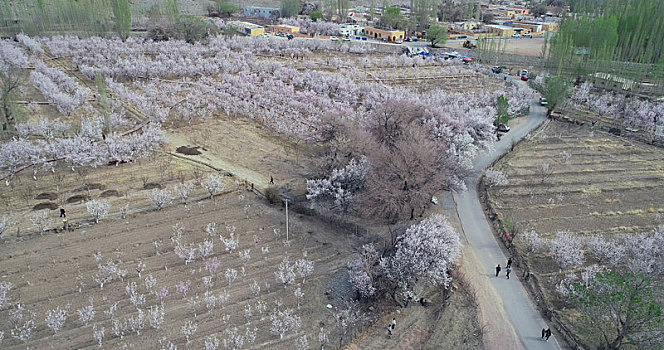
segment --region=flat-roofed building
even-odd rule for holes
[[[351,24],[341,24],[340,27],[340,33],[338,33],[342,36],[349,36],[347,37],[353,36],[362,35],[362,31],[366,28],[364,27],[359,25]]]
[[[362,32],[367,37],[385,41],[393,42],[399,40],[404,40],[405,36],[405,32],[398,30],[387,30],[370,27],[365,27]]]
[[[227,22],[232,26],[236,28],[242,33],[252,37],[257,36],[261,34],[265,34],[265,30],[264,27],[248,22],[236,21]]]
[[[294,34],[299,33],[300,29],[299,27],[290,25],[282,24],[280,25],[274,25],[270,26],[270,31],[273,33],[277,33]]]
[[[278,8],[254,7],[245,7],[243,12],[245,17],[271,18],[274,19],[281,17],[281,10]]]
[[[525,29],[521,28],[517,28],[505,25],[487,25],[487,31],[488,33],[492,33],[498,36],[504,37],[508,37],[518,33],[520,34]]]

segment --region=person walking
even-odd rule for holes
[[[61,207],[60,210],[60,217],[65,217],[66,219],[66,214],[65,209]]]
[[[507,262],[507,268],[511,268],[512,264],[512,262],[513,262],[511,257],[510,257]]]
[[[496,269],[496,277],[498,277],[501,270],[501,268],[500,264],[498,264],[495,269]]]
[[[396,325],[396,320],[394,317],[391,323],[391,327],[393,331]]]
[[[511,267],[508,266],[506,269],[506,276],[508,280],[510,278],[510,274],[512,271]]]
[[[388,325],[387,330],[387,334],[388,338],[391,338],[392,336],[392,329],[391,325]]]
[[[546,333],[547,333],[545,328],[542,328],[541,335],[541,340],[545,340],[544,339],[546,335]]]
[[[546,331],[545,340],[547,343],[549,339],[552,334],[551,330],[550,329],[549,327]]]
[[[273,185],[274,185],[274,180],[272,176],[270,178],[270,184]]]

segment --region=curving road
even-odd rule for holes
[[[480,309],[489,308],[487,314],[496,316],[484,317],[490,332],[493,330],[500,333],[487,337],[485,342],[488,349],[562,349],[554,334],[548,343],[540,340],[541,329],[547,325],[536,308],[520,281],[519,274],[516,267],[509,280],[505,278],[505,266],[507,259],[493,233],[485,216],[476,191],[476,186],[483,170],[501,155],[508,152],[512,145],[513,140],[518,141],[545,121],[546,117],[545,109],[533,101],[529,118],[526,122],[514,128],[495,144],[495,149],[480,156],[474,161],[474,174],[466,192],[453,194],[464,237],[466,241],[466,252],[470,253],[468,263],[475,266],[470,267],[471,278],[474,287],[486,296],[490,296],[488,304],[480,302]],[[499,262],[503,268],[500,277],[495,277],[495,267]],[[502,324],[504,321],[512,325]]]

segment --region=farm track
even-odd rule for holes
[[[495,149],[476,158],[473,163],[475,175],[466,192],[453,194],[457,212],[462,225],[463,237],[467,242],[466,246],[472,256],[477,257],[470,268],[475,270],[470,274],[473,288],[478,291],[480,309],[482,309],[484,325],[490,331],[485,336],[486,349],[562,349],[555,336],[552,342],[543,344],[537,335],[546,323],[520,282],[518,269],[514,274],[516,278],[511,281],[504,278],[495,278],[493,270],[497,263],[504,263],[507,259],[500,247],[483,212],[476,189],[476,184],[485,168],[491,165],[494,160],[510,150],[512,143],[521,139],[546,121],[543,108],[532,103],[530,116],[523,125],[516,127],[495,144]]]

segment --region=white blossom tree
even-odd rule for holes
[[[275,309],[270,316],[271,323],[270,332],[274,335],[278,335],[282,339],[286,334],[291,332],[295,332],[300,329],[301,325],[301,321],[300,317],[296,315],[293,309],[286,309],[282,311]]]
[[[105,201],[94,200],[86,202],[86,206],[88,213],[90,213],[95,220],[95,223],[97,223],[106,216],[110,208],[110,204]]]
[[[187,320],[181,328],[181,333],[185,336],[187,344],[189,344],[191,340],[191,339],[195,334],[197,332],[198,328],[197,324],[192,322],[191,320]]]
[[[186,207],[188,203],[188,200],[192,192],[193,192],[194,186],[192,183],[184,183],[176,187],[176,191],[180,197]]]
[[[93,299],[91,297],[90,299],[90,305],[85,306],[77,310],[79,317],[79,321],[85,325],[89,325],[87,324],[93,321],[95,314]]]
[[[173,196],[170,190],[166,189],[154,189],[150,194],[149,198],[151,202],[155,209],[160,210],[171,203],[173,200]]]
[[[585,261],[585,258],[582,250],[584,243],[577,234],[566,232],[558,232],[555,239],[550,242],[550,250],[555,260],[559,265],[563,269],[582,266]]]
[[[387,279],[392,285],[393,292],[400,290],[405,292],[411,291],[420,280],[431,285],[448,287],[452,279],[450,272],[456,265],[461,254],[461,243],[457,234],[444,216],[435,215],[424,220],[418,224],[414,224],[399,238],[395,247],[395,254],[389,258],[385,257],[380,259],[380,266],[384,270]]]
[[[206,180],[202,182],[202,185],[209,194],[214,203],[216,208],[216,200],[215,195],[219,194],[224,190],[224,186],[222,181],[220,177],[215,174],[211,174]]]
[[[5,308],[9,305],[11,300],[8,295],[12,288],[13,288],[13,284],[10,282],[5,281],[1,281],[0,284],[0,310],[4,309]]]
[[[283,258],[283,259],[275,273],[276,278],[278,282],[282,283],[285,287],[295,282],[295,276],[296,278],[295,270],[295,266],[290,264],[288,256]]]
[[[295,270],[297,273],[302,279],[302,283],[304,284],[307,277],[313,273],[314,269],[314,265],[313,261],[311,261],[304,259],[299,259],[295,262],[294,266]]]
[[[95,325],[93,325],[93,337],[97,343],[98,347],[102,347],[104,335],[105,335],[105,327],[97,328],[97,326]]]
[[[54,309],[47,311],[45,320],[48,327],[56,334],[59,332],[64,325],[68,316],[68,308],[60,308],[59,306]]]
[[[0,219],[0,236],[6,232],[7,232],[10,226],[10,221],[8,217],[4,216],[1,218]]]

